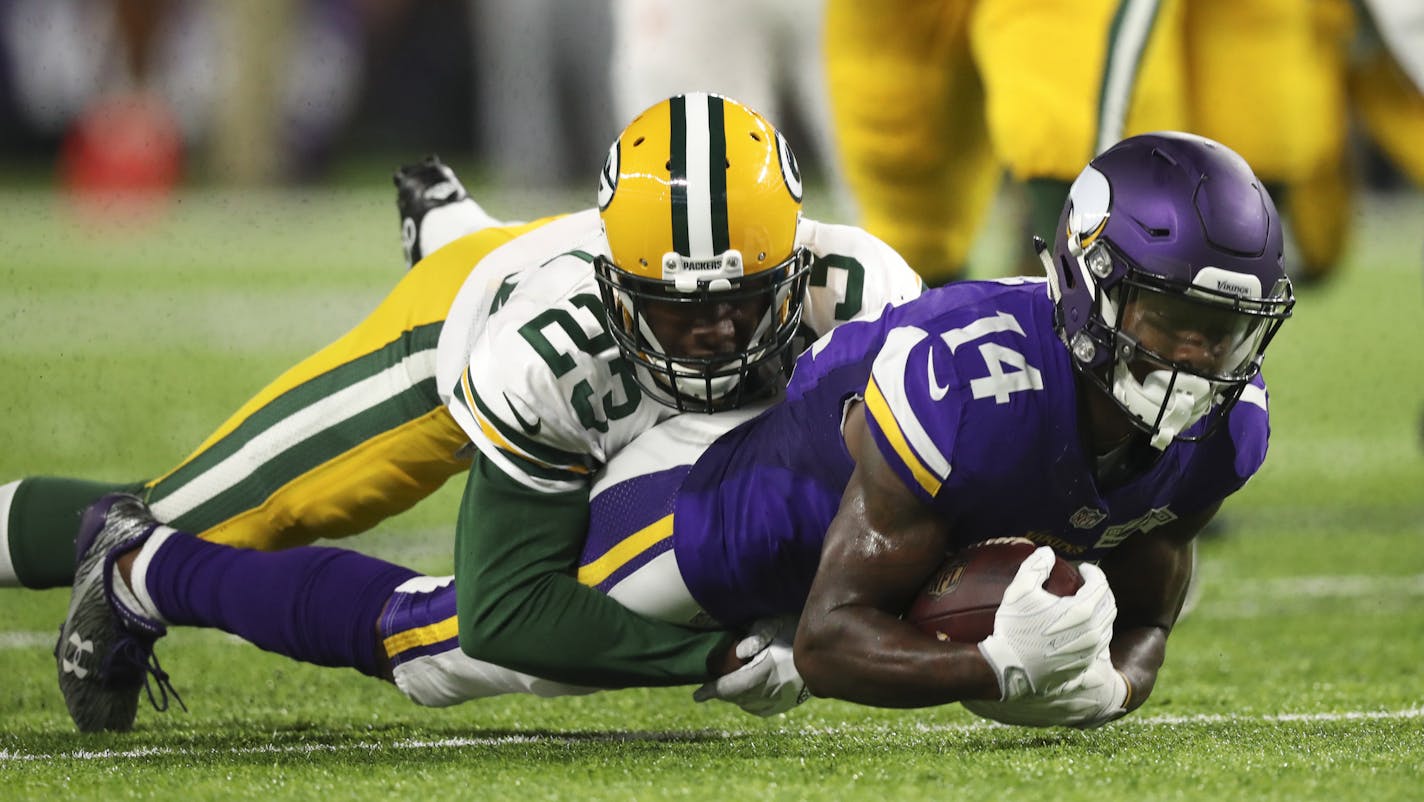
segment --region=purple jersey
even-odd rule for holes
[[[1079,401],[1070,356],[1053,328],[1053,306],[1042,281],[1016,279],[996,282],[964,282],[928,292],[912,303],[886,309],[879,318],[845,323],[800,357],[784,402],[722,437],[694,464],[676,500],[673,535],[679,568],[694,598],[721,623],[736,627],[763,616],[799,612],[818,567],[823,539],[854,466],[841,434],[843,414],[850,402],[863,399],[870,431],[883,456],[912,491],[948,520],[958,545],[1004,536],[1025,536],[1071,560],[1097,560],[1129,536],[1207,508],[1240,488],[1264,460],[1268,433],[1265,388],[1258,376],[1217,434],[1200,443],[1173,442],[1147,472],[1119,487],[1101,491],[1081,436]]]

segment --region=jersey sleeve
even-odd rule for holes
[[[1259,375],[1245,387],[1239,400],[1228,418],[1227,427],[1235,447],[1234,469],[1240,483],[1232,488],[1232,492],[1245,484],[1263,465],[1267,452],[1270,429],[1269,423],[1268,394],[1263,378]]]
[[[890,331],[873,363],[864,395],[865,416],[870,432],[883,457],[910,490],[927,502],[933,503],[948,478],[963,404],[953,364],[947,348],[935,348],[935,339],[922,329],[907,325]]]
[[[1239,400],[1229,414],[1222,428],[1203,441],[1194,456],[1189,478],[1179,490],[1172,508],[1180,514],[1189,514],[1217,503],[1237,492],[1259,471],[1266,457],[1269,435],[1268,397],[1263,379],[1258,375],[1243,391]]]
[[[697,630],[647,618],[580,582],[572,573],[586,536],[589,519],[588,492],[537,493],[492,469],[482,454],[475,458],[460,509],[456,533],[456,582],[461,650],[475,658],[561,682],[606,687],[684,684],[708,679],[710,664],[729,649],[737,637],[729,632]]]
[[[586,339],[585,328],[599,326],[589,310],[563,303],[536,310],[526,303],[512,303],[491,318],[485,331],[472,347],[469,363],[453,388],[449,408],[476,448],[502,471],[532,489],[547,492],[563,492],[587,487],[588,480],[600,457],[596,433],[581,424],[575,407],[589,381],[586,375],[593,366],[577,346]]]
[[[803,243],[814,253],[803,321],[819,337],[840,324],[853,319],[876,316],[887,306],[900,304],[919,296],[925,287],[923,281],[898,253],[887,244],[860,228],[803,220]]]

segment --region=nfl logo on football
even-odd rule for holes
[[[964,574],[967,564],[965,560],[959,559],[949,566],[940,570],[928,583],[925,594],[933,598],[937,598],[953,590],[957,587]]]

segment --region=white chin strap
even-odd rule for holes
[[[1163,450],[1183,431],[1205,416],[1213,404],[1214,394],[1211,382],[1201,377],[1178,373],[1173,385],[1174,372],[1170,370],[1157,370],[1149,373],[1144,382],[1138,382],[1126,365],[1120,362],[1115,367],[1112,385],[1113,394],[1135,417],[1150,426],[1156,424],[1150,444],[1154,449]]]

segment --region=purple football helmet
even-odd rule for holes
[[[1091,161],[1071,186],[1052,249],[1038,243],[1057,308],[1059,330],[1077,369],[1104,390],[1151,439],[1152,446],[1162,450],[1175,439],[1194,440],[1209,436],[1260,370],[1263,351],[1295,303],[1283,263],[1282,233],[1278,213],[1268,193],[1241,156],[1217,142],[1190,134],[1163,132],[1126,138]],[[1214,420],[1187,435],[1187,431],[1214,409]]]

